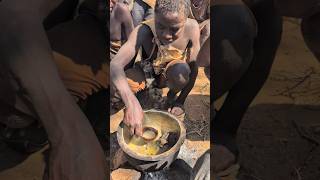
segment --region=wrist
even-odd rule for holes
[[[132,107],[136,98],[132,91],[122,91],[124,92],[120,92],[120,97],[121,95],[122,100],[124,103],[126,107]]]
[[[184,98],[180,96],[174,101],[174,105],[176,106],[177,105],[178,106],[179,105],[183,106],[185,101],[185,98]]]
[[[184,105],[184,103],[178,102],[174,102],[172,107],[178,107],[182,108]]]

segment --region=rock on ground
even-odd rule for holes
[[[116,170],[111,173],[111,176],[112,180],[139,180],[141,176],[141,173],[135,170],[131,169],[128,169],[120,168]]]

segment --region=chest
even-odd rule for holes
[[[173,52],[177,52],[174,50],[177,50],[181,52],[182,53],[186,50],[190,39],[188,38],[183,38],[179,39],[172,43],[170,45],[170,48],[168,48],[169,46],[158,46],[154,39],[152,38],[154,37],[150,37],[150,39],[143,44],[142,47],[142,58],[144,59],[148,59],[152,61],[156,59],[160,54],[158,53],[162,50],[159,49],[165,50],[164,51],[168,50]]]
[[[110,15],[110,24],[109,28],[110,34],[110,39],[113,40],[121,40],[121,36],[123,31],[122,24],[123,23],[116,18],[116,14],[113,12],[111,12]]]

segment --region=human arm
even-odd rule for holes
[[[199,27],[196,21],[195,20],[191,20],[193,21],[193,28],[191,28],[189,37],[191,37],[192,46],[190,54],[190,57],[187,62],[189,66],[191,71],[189,75],[189,80],[186,86],[183,88],[178,97],[174,103],[172,107],[169,111],[174,114],[176,114],[175,111],[179,111],[178,108],[182,107],[188,95],[192,89],[195,83],[196,78],[198,74],[198,67],[196,63],[196,59],[200,49],[200,42],[199,40],[200,36],[200,32]]]
[[[142,108],[139,102],[134,94],[130,88],[124,71],[124,67],[131,62],[135,55],[137,53],[143,39],[144,41],[145,27],[141,25],[134,29],[130,35],[128,40],[120,49],[117,54],[112,60],[110,64],[110,72],[112,85],[115,86],[118,91],[120,96],[126,107],[125,112],[124,119],[124,123],[130,126],[131,132],[136,134],[141,135],[143,114]]]
[[[106,163],[102,150],[96,137],[88,121],[77,105],[67,91],[64,86],[53,63],[52,53],[44,30],[42,24],[42,18],[37,13],[33,14],[26,9],[13,7],[2,2],[0,8],[0,25],[1,29],[0,38],[0,50],[1,58],[0,63],[3,63],[12,73],[23,88],[26,95],[30,100],[37,114],[37,116],[47,132],[50,143],[51,153],[49,163],[49,176],[50,180],[57,180],[61,179],[74,180],[84,180],[92,178],[99,180],[104,179]],[[32,8],[37,9],[33,5]],[[10,20],[6,19],[10,16]]]

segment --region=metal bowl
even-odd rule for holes
[[[143,127],[150,127],[161,131],[157,134],[163,134],[167,132],[173,132],[177,134],[177,137],[170,147],[164,151],[158,154],[154,155],[147,155],[136,152],[129,148],[128,144],[132,136],[128,127],[122,123],[120,125],[117,132],[117,139],[120,146],[124,152],[128,161],[135,169],[148,172],[151,171],[157,171],[163,169],[168,168],[173,161],[177,158],[180,148],[184,141],[186,136],[186,131],[183,123],[174,116],[166,112],[154,110],[149,110],[144,112],[146,117],[143,123]]]

